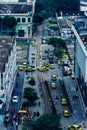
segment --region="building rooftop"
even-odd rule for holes
[[[82,11],[64,11],[62,12],[64,16],[69,16],[67,15],[72,16],[84,16],[84,12]]]
[[[13,44],[14,42],[13,43],[14,40],[10,38],[0,38],[0,72],[3,72],[5,68],[5,65],[8,59],[8,57],[12,49]]]
[[[60,27],[63,28],[67,28],[68,26],[68,25],[65,19],[60,19],[59,22]]]
[[[29,12],[32,11],[32,5],[25,3],[20,3],[14,4],[15,3],[11,4],[0,4],[0,14],[24,14]]]

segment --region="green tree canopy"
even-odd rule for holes
[[[48,12],[45,14],[46,15],[47,14],[48,17],[52,16],[53,13],[55,16],[55,12],[60,13],[60,11],[79,11],[80,4],[80,0],[50,0],[50,2],[47,0],[37,0],[36,3],[35,12],[38,13],[42,13],[44,11]]]
[[[35,90],[29,87],[26,87],[24,90],[24,97],[28,99],[26,100],[33,102],[38,99],[37,92],[36,94]]]
[[[32,130],[61,130],[60,125],[60,119],[56,113],[54,114],[45,114],[36,120],[34,121],[29,122],[29,125]]]
[[[55,48],[56,46],[56,50],[59,46],[60,47],[66,48],[66,44],[65,41],[59,38],[53,37],[52,39],[51,37],[48,44],[50,44],[54,46]]]
[[[34,85],[36,84],[35,80],[36,79],[32,78],[29,80],[29,84],[33,86]]]
[[[54,52],[54,54],[57,58],[58,56],[58,59],[61,59],[63,54],[63,50],[62,52],[61,48],[57,48]]]
[[[3,19],[3,21],[4,25],[5,25],[10,28],[13,28],[17,23],[16,19],[13,17],[9,16],[5,16]]]
[[[43,14],[37,13],[39,14],[35,14],[33,18],[34,23],[39,24],[41,24],[42,23],[44,19],[42,15]]]

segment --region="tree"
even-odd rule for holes
[[[41,13],[37,13],[39,14],[35,14],[33,18],[33,22],[37,24],[41,24],[44,20],[44,19]]]
[[[59,48],[60,49],[56,49],[54,52],[54,54],[57,58],[58,56],[58,59],[61,59],[63,55],[63,51]]]
[[[54,46],[55,48],[56,49],[60,47],[66,48],[66,44],[65,41],[60,38],[53,37],[52,39],[51,37],[48,44],[50,44]]]
[[[46,17],[54,16],[56,11],[58,13],[60,14],[60,11],[68,11],[66,12],[73,11],[79,11],[80,4],[80,0],[50,0],[50,2],[47,0],[37,0],[36,2],[35,13],[42,13],[44,11],[48,13],[44,14],[48,16]]]
[[[33,102],[38,99],[37,92],[36,94],[35,90],[29,87],[26,87],[24,90],[24,97],[28,99],[26,100]]]
[[[15,18],[10,16],[5,16],[3,19],[3,24],[8,27],[10,28],[14,28],[16,26],[17,22]]]
[[[40,11],[44,10],[44,6],[42,2],[36,2],[35,9],[35,13],[39,13]]]
[[[35,80],[36,79],[32,78],[29,80],[29,84],[33,86],[34,85],[36,84]]]
[[[56,114],[45,114],[36,120],[32,121],[29,121],[29,124],[28,124],[31,129],[34,130],[61,130],[60,125],[60,117],[57,117],[59,116],[55,113]]]

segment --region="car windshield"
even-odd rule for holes
[[[78,126],[77,129],[79,130],[81,127],[82,126]]]
[[[18,98],[17,97],[13,97],[14,100]]]

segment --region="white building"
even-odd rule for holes
[[[74,33],[76,39],[75,50],[75,76],[78,82],[78,86],[81,92],[81,95],[82,99],[81,97],[82,100],[85,112],[87,113],[87,30],[86,28],[80,29],[77,33],[77,31],[73,25],[72,24],[72,29]]]
[[[70,33],[71,33],[71,29],[69,25],[68,27],[67,20],[65,19],[59,19],[59,22],[58,22],[61,35],[62,38],[68,38]]]
[[[22,2],[21,1],[21,0],[20,1],[16,0],[12,1],[14,0],[0,0],[0,17],[3,18],[6,16],[10,16],[11,18],[11,16],[16,18],[17,22],[16,28],[15,29],[15,33],[16,37],[29,38],[33,37],[32,36],[32,20],[34,12],[35,6],[35,0],[30,0]],[[9,30],[2,26],[0,26],[0,35],[3,36],[8,36],[10,30]]]
[[[9,108],[9,104],[11,97],[11,96],[13,89],[14,84],[16,76],[16,41],[14,39],[8,38],[0,38],[0,100],[2,100],[4,105],[6,106],[6,110],[7,109]],[[1,115],[3,113],[0,113],[0,117]],[[1,124],[1,119],[0,122]],[[0,109],[2,109],[1,107]]]
[[[80,11],[84,11],[84,13],[87,17],[87,0],[80,0]]]

